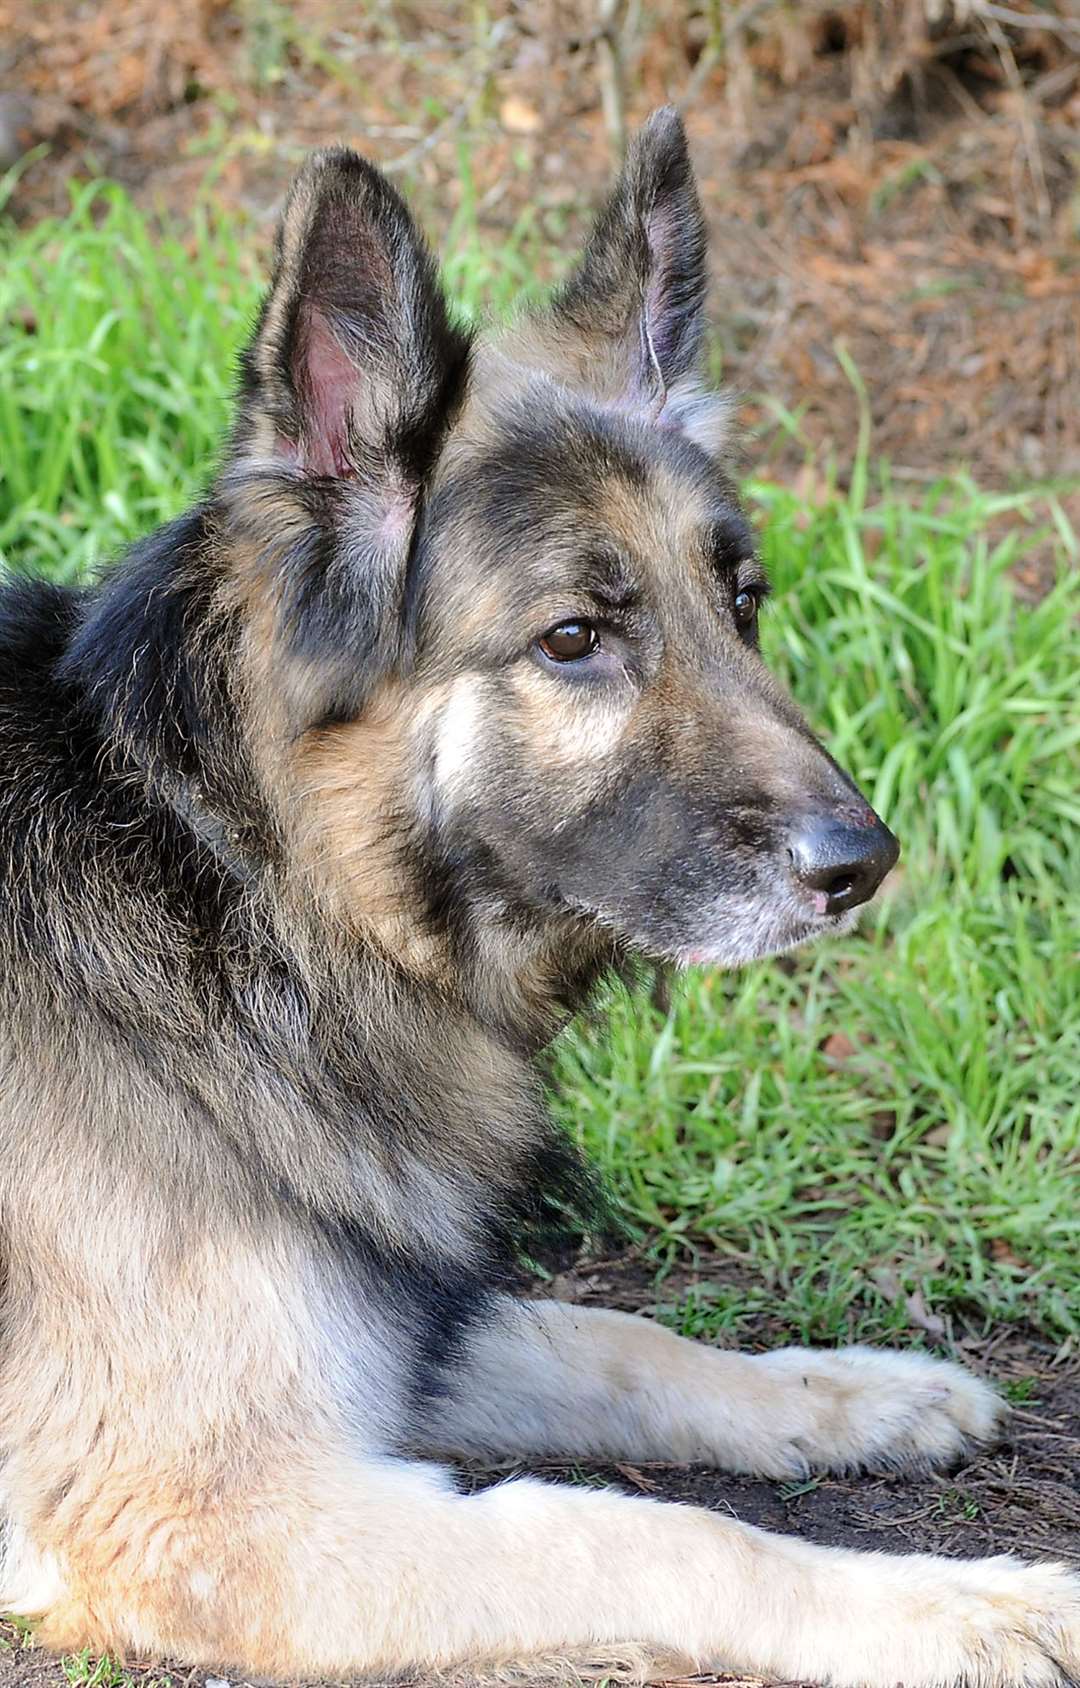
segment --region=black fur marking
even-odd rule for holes
[[[739,510],[734,509],[714,518],[707,536],[706,545],[710,560],[717,569],[729,570],[755,556],[755,539],[752,527]]]
[[[231,841],[236,857],[259,854],[271,840],[268,816],[258,801],[236,729],[237,706],[234,691],[238,626],[210,609],[217,577],[209,553],[210,508],[201,505],[138,543],[95,593],[82,597],[78,624],[56,665],[56,680],[83,701],[117,773],[142,779],[187,822],[193,834],[214,852],[214,834]]]
[[[198,772],[200,752],[207,750],[213,716],[220,715],[226,692],[223,665],[197,674],[190,660],[188,635],[204,609],[208,586],[205,572],[194,569],[205,541],[205,508],[199,507],[156,531],[129,551],[123,568],[113,572],[95,595],[83,598],[83,618],[57,668],[59,679],[74,683],[110,717],[108,726],[127,742],[139,745],[152,759],[187,774]],[[206,681],[216,682],[216,696],[206,696]]]
[[[359,1223],[347,1216],[317,1218],[317,1222],[350,1285],[351,1295],[359,1306],[371,1300],[400,1327],[402,1348],[410,1357],[409,1398],[414,1413],[427,1401],[447,1392],[449,1376],[460,1358],[470,1327],[483,1317],[497,1293],[491,1277],[448,1258],[420,1260],[404,1251],[390,1251]]]
[[[458,493],[476,500],[479,516],[493,531],[504,533],[509,540],[543,529],[562,513],[576,521],[591,514],[601,525],[605,503],[605,482],[621,481],[633,491],[644,492],[648,486],[648,469],[641,456],[599,412],[585,412],[552,418],[522,415],[508,419],[503,443],[484,458]]]

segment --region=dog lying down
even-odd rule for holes
[[[433,263],[403,202],[377,170],[343,149],[312,157],[285,206],[271,286],[243,364],[235,426],[205,501],[140,544],[93,590],[10,583],[0,602],[0,1003],[5,1608],[37,1617],[47,1645],[135,1652],[271,1678],[597,1665],[715,1667],[870,1688],[1041,1688],[1080,1675],[1080,1582],[1061,1566],[852,1553],[765,1533],[709,1511],[522,1479],[466,1497],[440,1459],[461,1455],[695,1461],[780,1479],[861,1468],[941,1467],[996,1433],[1003,1405],[987,1384],[926,1355],[871,1351],[718,1353],[631,1316],[514,1298],[513,1258],[556,1203],[585,1198],[588,1176],[548,1121],[532,1059],[604,974],[642,957],[733,966],[848,927],[895,861],[897,844],[761,664],[755,631],[765,580],[724,459],[725,403],[701,385],[705,230],[679,119],[663,110],[644,128],[571,276],[548,306],[473,339],[448,317]]]

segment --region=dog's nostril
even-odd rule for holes
[[[801,886],[825,898],[823,913],[837,914],[860,905],[872,896],[898,857],[899,847],[891,832],[874,815],[872,824],[853,825],[835,818],[815,817],[803,823],[789,843],[789,854],[795,878]]]

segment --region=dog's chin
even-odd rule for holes
[[[671,958],[681,968],[706,965],[732,969],[792,951],[824,939],[846,933],[856,925],[858,910],[851,910],[833,917],[819,916],[778,921],[763,914],[758,920],[747,920],[734,929],[730,928],[718,933],[712,941],[690,944],[676,951]]]
[[[789,896],[755,898],[727,895],[709,905],[689,922],[685,941],[673,934],[635,930],[614,912],[576,905],[577,918],[584,916],[594,931],[604,934],[607,942],[614,940],[620,949],[650,961],[682,968],[705,965],[732,969],[798,949],[806,945],[851,931],[858,919],[857,908],[832,917],[812,912]]]

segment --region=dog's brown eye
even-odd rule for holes
[[[551,659],[560,662],[574,662],[589,656],[598,648],[599,639],[595,628],[588,622],[572,621],[557,625],[539,639],[540,649]]]
[[[752,625],[757,613],[758,604],[755,594],[749,591],[743,590],[736,594],[734,601],[734,614],[737,625],[741,628],[746,628]]]

